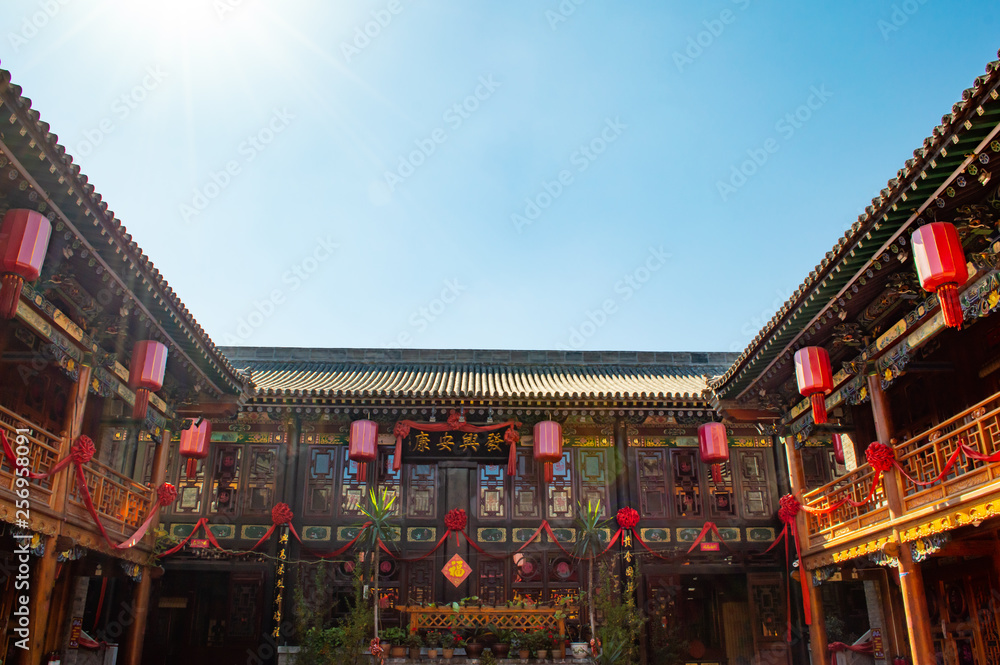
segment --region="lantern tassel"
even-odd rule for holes
[[[822,393],[815,393],[811,395],[811,402],[813,418],[815,424],[824,424],[828,422],[825,401],[825,395]]]
[[[396,442],[395,446],[392,470],[396,472],[400,471],[401,467],[402,449],[402,436],[396,436]]]
[[[195,477],[197,472],[197,460],[194,458],[190,458],[187,460],[186,471],[186,477],[190,479]]]
[[[139,388],[136,392],[134,406],[133,404],[132,418],[136,420],[141,420],[145,419],[147,412],[149,397],[149,390],[144,388]]]
[[[964,314],[961,305],[958,291],[956,284],[946,284],[939,287],[937,294],[940,303],[942,315],[946,326],[952,328],[961,328],[964,318]]]
[[[553,468],[553,463],[544,463],[544,475],[546,483],[551,483],[554,477]]]
[[[720,464],[711,464],[711,472],[713,481],[716,485],[720,485],[722,482],[722,472]]]
[[[18,305],[24,281],[21,276],[14,274],[7,274],[2,276],[2,286],[0,286],[0,317],[7,319],[13,319],[16,315]]]
[[[509,446],[509,453],[508,458],[507,473],[509,476],[516,477],[517,471],[516,444],[512,442]]]
[[[365,481],[367,476],[366,463],[362,462],[357,463],[356,481],[360,483]]]

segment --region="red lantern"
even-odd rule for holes
[[[186,473],[187,478],[193,478],[197,470],[197,460],[207,458],[211,436],[211,425],[208,419],[200,418],[187,429],[182,430],[180,440],[180,455],[187,458]]]
[[[145,418],[148,404],[149,393],[162,389],[168,352],[166,345],[152,340],[137,341],[134,347],[130,365],[129,386],[136,391],[132,417],[140,420]]]
[[[919,279],[923,289],[937,294],[941,305],[941,311],[946,326],[956,328],[960,327],[964,318],[957,289],[967,281],[969,276],[964,251],[956,229],[952,224],[945,222],[933,222],[918,228],[911,236],[914,258]]]
[[[834,457],[836,462],[841,465],[845,464],[844,448],[843,447],[842,435],[837,433],[832,434],[832,439],[834,450]]]
[[[533,456],[536,461],[544,464],[544,470],[545,482],[551,482],[553,478],[553,471],[552,464],[560,462],[562,458],[562,432],[560,423],[552,421],[543,421],[536,424],[533,431]]]
[[[827,414],[825,404],[825,393],[833,389],[833,382],[829,356],[826,350],[821,347],[806,347],[797,351],[794,356],[794,360],[797,384],[800,394],[811,399],[813,417],[815,424],[823,424],[827,422]]]
[[[13,209],[7,211],[0,226],[0,274],[2,274],[2,286],[0,286],[0,317],[8,319],[14,318],[24,282],[37,280],[47,249],[51,233],[51,224],[45,215],[35,211],[24,209]]]
[[[367,473],[366,464],[375,461],[377,457],[378,427],[376,422],[369,420],[356,420],[351,423],[348,455],[349,459],[358,463],[357,476],[359,480],[365,478]]]
[[[703,463],[711,465],[713,480],[716,484],[722,483],[721,470],[720,464],[729,460],[728,439],[726,428],[722,423],[711,422],[702,424],[698,430],[700,457]]]

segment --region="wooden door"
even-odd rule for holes
[[[989,559],[980,559],[928,572],[925,584],[934,642],[939,661],[947,665],[992,665],[1000,662],[1000,627],[996,611],[996,598],[1000,596]]]

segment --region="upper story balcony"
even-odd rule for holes
[[[834,511],[820,515],[807,513],[808,553],[850,550],[864,544],[894,539],[893,530],[899,530],[899,540],[906,542],[927,534],[977,522],[995,514],[987,500],[1000,489],[1000,463],[978,460],[962,451],[963,446],[983,457],[1000,452],[1000,392],[918,435],[895,446],[895,458],[906,474],[894,469],[886,473],[883,482],[897,484],[902,505],[900,514],[892,516],[884,485],[871,489],[879,475],[867,463],[827,484],[806,493],[803,498],[806,508],[822,509],[850,499]]]

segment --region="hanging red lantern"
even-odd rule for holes
[[[132,417],[139,420],[145,419],[150,393],[162,389],[168,352],[167,347],[162,343],[151,340],[137,341],[134,347],[130,364],[129,385],[132,390],[136,391]]]
[[[714,422],[699,425],[698,434],[701,462],[711,465],[713,481],[717,484],[722,482],[721,468],[720,464],[729,460],[728,437],[725,424]]]
[[[946,326],[954,328],[960,327],[964,318],[959,298],[958,287],[966,283],[969,276],[964,251],[955,225],[945,222],[933,222],[918,228],[911,236],[914,258],[919,279],[924,290],[936,293],[940,302],[942,315]]]
[[[378,426],[374,421],[363,419],[352,421],[350,429],[348,458],[358,464],[357,478],[361,480],[365,478],[367,473],[366,463],[374,462],[377,458]]]
[[[834,458],[837,463],[843,465],[845,462],[844,450],[843,446],[842,435],[835,432],[832,436],[832,440],[834,451]]]
[[[36,211],[24,209],[11,209],[5,213],[0,230],[0,274],[2,274],[2,286],[0,286],[0,317],[7,319],[14,318],[24,282],[37,280],[46,254],[51,232],[51,224],[46,216]]]
[[[545,482],[551,482],[553,478],[553,471],[552,464],[562,461],[562,432],[560,423],[552,421],[543,421],[536,424],[533,431],[533,456],[536,462],[544,463],[544,472]]]
[[[186,469],[186,477],[194,479],[197,469],[197,460],[207,458],[211,436],[211,424],[209,420],[200,417],[188,428],[181,431],[179,452],[181,456],[187,458]]]
[[[823,424],[827,422],[827,413],[825,403],[825,394],[834,388],[829,355],[823,347],[804,347],[795,353],[794,360],[798,390],[803,396],[811,398],[812,413],[815,424]]]

